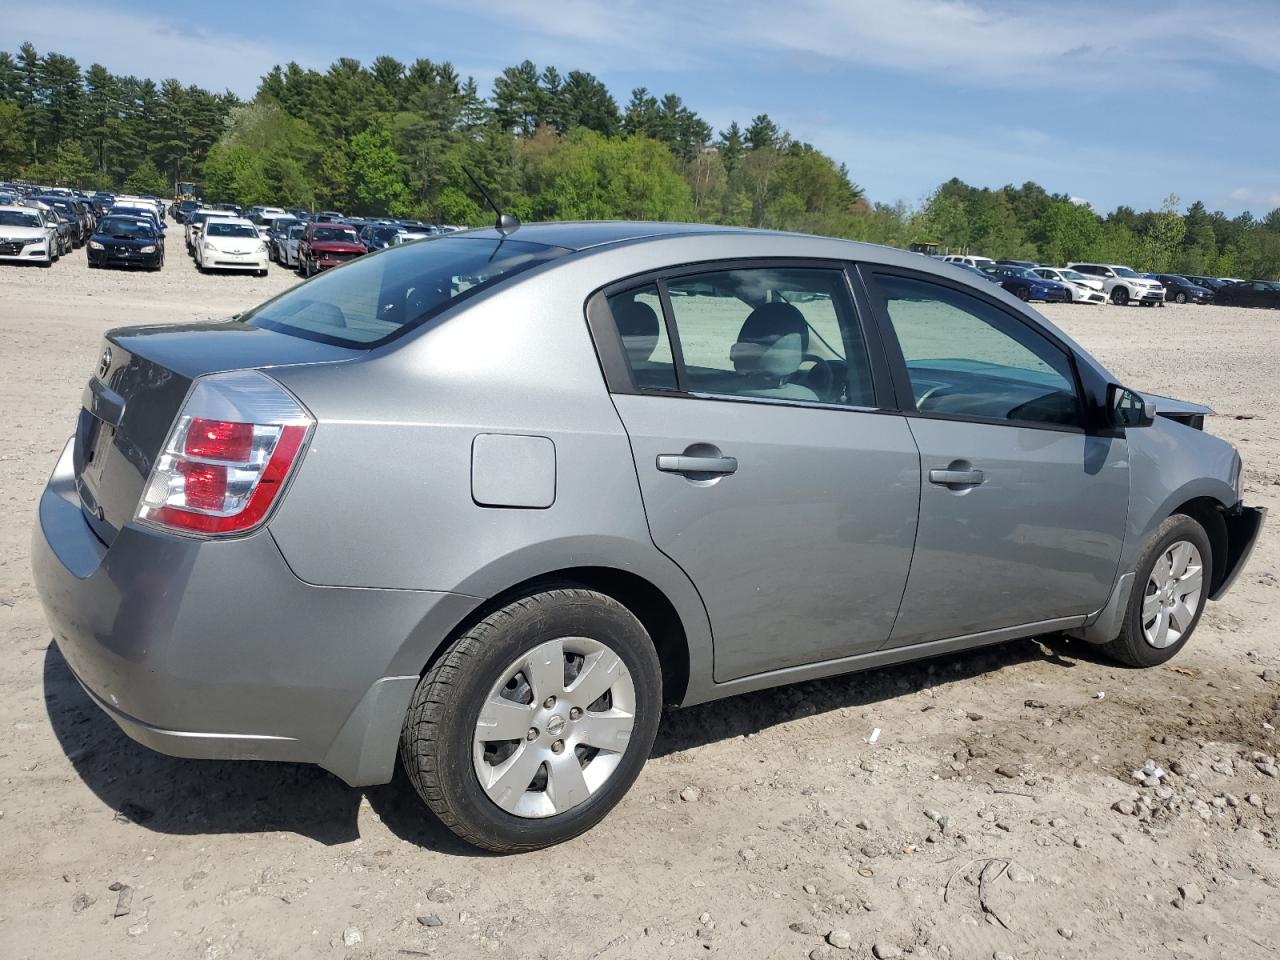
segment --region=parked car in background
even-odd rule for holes
[[[1215,293],[1230,282],[1219,278],[1194,275],[1183,275],[1190,281],[1195,284],[1210,290]]]
[[[197,242],[206,223],[210,220],[230,220],[239,219],[235,213],[218,209],[204,208],[192,212],[188,215],[184,227],[187,252],[194,256]]]
[[[1042,278],[1064,284],[1067,288],[1070,300],[1074,302],[1093,303],[1097,304],[1106,303],[1107,298],[1102,281],[1067,268],[1037,267],[1032,271]]]
[[[110,209],[107,215],[138,217],[150,220],[158,233],[163,233],[166,228],[156,211],[154,205],[138,200],[131,200],[117,199]]]
[[[997,279],[1001,286],[1023,301],[1036,300],[1058,302],[1066,302],[1072,298],[1067,285],[1040,276],[1026,268],[996,265],[981,268],[983,272]]]
[[[1157,281],[1145,278],[1127,266],[1110,264],[1080,263],[1069,263],[1067,267],[1081,273],[1102,280],[1106,293],[1113,304],[1121,306],[1136,302],[1144,306],[1163,304],[1165,297],[1164,287]]]
[[[92,195],[89,201],[90,207],[96,218],[100,220],[109,210],[115,199],[115,195],[107,192],[99,192]]]
[[[1024,260],[1002,259],[998,259],[994,262],[998,265],[1018,267],[1025,269],[1033,269],[1040,265],[1034,261]]]
[[[298,222],[289,228],[287,234],[283,237],[277,250],[277,261],[283,266],[293,269],[297,268],[299,261],[299,248],[306,229],[306,223]]]
[[[292,227],[301,225],[301,221],[289,216],[275,217],[270,223],[265,240],[267,244],[269,256],[272,261],[283,264],[282,254],[288,232]]]
[[[1213,302],[1216,293],[1211,289],[1195,283],[1188,278],[1180,275],[1170,274],[1156,274],[1155,279],[1165,287],[1165,299],[1181,304],[1190,302],[1200,304]]]
[[[307,226],[299,245],[298,270],[304,277],[309,277],[323,270],[339,265],[367,253],[367,249],[360,241],[355,228],[348,224],[323,221],[318,221]]]
[[[185,223],[186,217],[196,210],[200,209],[201,205],[199,201],[193,198],[183,198],[174,205],[173,215],[176,222],[181,223]]]
[[[115,266],[139,267],[154,271],[162,268],[165,256],[163,232],[158,229],[151,218],[131,216],[113,213],[104,218],[86,244],[88,267],[93,268]]]
[[[78,224],[65,212],[57,208],[38,201],[27,201],[37,209],[41,210],[46,219],[55,226],[59,256],[70,253],[75,246],[75,240],[78,230]]]
[[[397,246],[419,240],[429,239],[438,234],[405,230],[397,233],[392,239],[389,246]]]
[[[72,225],[71,238],[73,247],[81,247],[92,231],[92,219],[85,205],[75,199],[64,195],[46,194],[36,197],[38,201],[58,210],[61,217],[69,221]]]
[[[259,234],[255,225],[246,218],[212,218],[207,220],[196,243],[195,258],[197,269],[203,272],[214,270],[227,270],[252,271],[259,277],[267,276],[269,259],[267,245]]]
[[[944,262],[958,263],[979,269],[997,265],[994,259],[986,257],[969,255],[948,255],[942,258]]]
[[[1233,282],[1222,287],[1216,292],[1215,302],[1220,305],[1280,309],[1280,283],[1272,281],[1252,280]]]
[[[373,223],[367,225],[359,231],[359,240],[370,252],[385,248],[393,243],[395,236],[409,231],[397,224]]]
[[[318,223],[332,223],[345,222],[346,219],[342,213],[335,211],[322,211],[313,217],[313,220]]]
[[[632,787],[652,749],[664,704],[688,704],[1061,630],[1132,667],[1162,666],[1189,644],[1207,601],[1223,598],[1247,562],[1265,512],[1242,504],[1240,455],[1227,442],[1200,429],[1206,407],[1138,394],[1032,309],[925,256],[846,241],[693,224],[551,223],[468,232],[382,252],[316,278],[226,322],[114,329],[95,353],[82,411],[40,499],[31,551],[34,584],[67,667],[115,724],[148,746],[181,756],[317,762],[354,786],[389,782],[399,763],[423,802],[460,838],[491,850],[518,853],[567,840],[596,825]]]
[[[47,219],[45,213],[36,206],[0,205],[0,261],[35,263],[47,268],[60,256],[58,229],[55,223]]]

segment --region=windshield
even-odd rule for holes
[[[1117,276],[1129,278],[1139,278],[1138,274],[1129,268],[1125,267],[1117,267],[1113,269]]]
[[[426,241],[360,258],[301,285],[247,314],[243,319],[252,325],[341,346],[369,347],[391,339],[419,325],[453,304],[520,272],[569,252],[564,248],[511,240],[462,237]]]
[[[120,237],[127,237],[150,238],[154,236],[154,230],[148,222],[120,217],[107,217],[97,229],[96,233]]]
[[[19,211],[0,211],[0,226],[23,227],[40,228],[42,224],[38,214]]]
[[[1076,271],[1070,270],[1059,271],[1059,275],[1063,278],[1074,281],[1082,281],[1088,279],[1082,274]]]
[[[344,242],[356,244],[359,240],[354,230],[349,228],[318,228],[313,233],[311,238],[312,242]]]
[[[295,218],[276,218],[271,223],[271,231],[274,233],[286,233],[299,222]]]
[[[257,231],[250,225],[215,220],[211,220],[206,224],[205,237],[252,238],[258,238]]]
[[[290,239],[301,238],[306,229],[304,225],[299,224],[289,227],[288,232],[288,238]]]

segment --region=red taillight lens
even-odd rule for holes
[[[208,535],[222,535],[248,532],[263,521],[297,462],[315,421],[277,382],[256,371],[239,371],[199,378],[154,465],[136,515],[139,520],[175,530]]]
[[[185,480],[185,499],[188,506],[199,510],[218,511],[223,510],[227,489],[227,470],[225,466],[188,461],[181,461],[175,466]]]
[[[223,421],[196,417],[191,420],[187,430],[183,451],[187,456],[206,459],[243,462],[248,460],[251,453],[254,433],[253,424]]]

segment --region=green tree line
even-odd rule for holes
[[[1175,196],[1154,212],[1121,207],[1104,215],[1033,183],[988,190],[950,179],[918,204],[869,202],[846,168],[811,144],[797,141],[765,114],[717,132],[677,95],[635,88],[623,104],[591,73],[523,62],[500,73],[487,97],[448,62],[339,59],[322,72],[292,63],[271,69],[249,102],[170,79],[159,82],[113,74],[97,63],[85,68],[61,53],[40,53],[28,42],[13,54],[0,52],[0,177],[170,195],[177,180],[196,180],[206,199],[342,210],[351,214],[409,216],[445,223],[482,223],[491,216],[463,170],[471,171],[504,207],[525,220],[601,218],[673,219],[803,231],[902,246],[930,240],[949,250],[1061,263],[1071,260],[1122,262],[1146,270],[1270,277],[1280,275],[1280,209],[1257,221],[1247,213],[1233,218],[1195,201],[1183,213]]]

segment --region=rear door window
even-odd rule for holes
[[[833,268],[785,267],[745,267],[674,277],[663,282],[676,339],[674,357],[662,330],[649,357],[634,338],[641,308],[629,305],[630,296],[662,316],[658,284],[610,297],[610,306],[634,380],[640,390],[677,388],[698,395],[772,399],[866,407],[875,405],[868,354],[842,269]],[[645,309],[646,325],[653,326]]]

